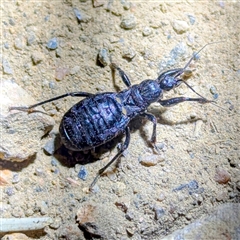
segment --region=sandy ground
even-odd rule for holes
[[[54,222],[43,231],[27,232],[28,236],[35,239],[92,239],[96,238],[115,239],[159,239],[176,230],[209,213],[215,206],[227,202],[239,202],[240,177],[239,170],[239,107],[238,102],[240,69],[239,22],[240,4],[236,2],[216,1],[204,1],[193,3],[186,1],[165,3],[158,1],[103,1],[103,6],[93,7],[92,1],[57,1],[21,1],[1,2],[2,56],[8,61],[11,72],[3,69],[3,78],[12,79],[39,102],[67,92],[84,91],[91,93],[122,90],[126,88],[118,75],[113,80],[109,66],[104,66],[105,61],[109,64],[109,55],[128,75],[133,85],[145,79],[156,79],[160,72],[179,67],[183,67],[193,54],[209,42],[225,41],[207,46],[200,54],[199,59],[191,64],[192,75],[187,81],[196,91],[208,99],[215,100],[222,109],[211,104],[183,103],[167,109],[155,103],[148,110],[158,118],[157,139],[160,155],[156,155],[148,143],[152,130],[152,123],[141,119],[134,120],[130,145],[119,163],[108,170],[106,174],[99,179],[93,193],[88,193],[87,189],[99,169],[105,165],[117,152],[117,142],[124,141],[124,137],[117,140],[101,149],[104,153],[96,155],[102,160],[92,161],[93,154],[87,153],[74,156],[63,149],[53,156],[47,154],[41,148],[35,158],[25,164],[15,163],[15,170],[9,169],[15,180],[1,187],[2,197],[1,214],[2,218],[48,216],[54,218]],[[43,106],[45,111],[56,120],[56,128],[41,140],[42,147],[49,142],[57,131],[62,115],[80,99],[66,98]],[[165,99],[180,96],[196,96],[187,86],[182,85],[175,90],[164,94]],[[46,46],[53,37],[57,40],[58,48],[51,50]],[[81,231],[76,221],[77,211],[82,224]],[[231,178],[222,183],[218,179],[227,175]],[[85,222],[93,222],[95,226],[85,226]],[[76,157],[79,162],[73,167],[72,160],[76,161]],[[103,55],[103,60],[98,58]]]

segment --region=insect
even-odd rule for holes
[[[180,77],[186,71],[190,64],[205,47],[213,43],[208,43],[192,56],[185,66],[182,68],[171,69],[160,74],[155,80],[147,79],[136,85],[132,85],[128,77],[123,70],[113,63],[109,66],[115,71],[116,69],[127,89],[119,92],[106,92],[93,94],[86,92],[70,92],[35,104],[27,107],[11,107],[10,110],[14,110],[30,111],[36,107],[68,96],[75,97],[84,97],[84,99],[75,104],[66,112],[61,121],[59,131],[62,143],[69,149],[73,151],[83,151],[92,149],[109,141],[120,134],[125,133],[125,140],[117,154],[111,160],[108,164],[99,170],[90,187],[91,190],[98,179],[109,166],[121,156],[128,147],[130,142],[130,137],[129,122],[134,118],[138,116],[144,117],[153,123],[153,129],[150,141],[156,150],[156,130],[157,120],[155,116],[147,111],[148,106],[156,101],[163,106],[168,107],[184,102],[197,102],[202,104],[214,102],[203,97],[184,81]],[[178,87],[182,82],[200,97],[197,98],[183,97],[177,97],[163,100],[163,93]]]

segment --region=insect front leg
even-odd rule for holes
[[[91,184],[89,188],[89,189],[91,192],[98,179],[111,164],[119,158],[128,147],[129,146],[130,138],[130,130],[128,126],[125,131],[126,135],[125,141],[124,142],[120,150],[113,158],[109,163],[99,170],[96,176]]]
[[[173,98],[164,100],[160,100],[158,101],[162,106],[167,107],[173,106],[180,103],[188,101],[193,101],[198,102],[202,104],[214,102],[215,101],[204,99],[206,98],[197,98],[181,97],[175,97],[177,98]]]
[[[18,106],[9,107],[9,111],[12,110],[17,110],[31,112],[32,110],[32,109],[36,107],[44,104],[50,102],[63,98],[70,96],[73,97],[89,97],[95,95],[90,93],[84,92],[69,92],[71,93],[67,93],[50,99],[37,103],[33,105],[27,106],[22,106],[16,107]]]
[[[146,113],[143,113],[139,116],[142,116],[146,118],[153,123],[153,130],[152,134],[151,139],[150,141],[156,151],[159,152],[159,151],[156,145],[156,130],[157,120],[155,116],[149,113],[145,112]]]
[[[122,80],[127,87],[130,87],[131,85],[131,83],[128,77],[125,72],[114,63],[111,63],[110,67],[114,70],[116,69],[118,72]]]

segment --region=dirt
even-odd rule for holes
[[[2,27],[2,57],[8,61],[10,69],[3,69],[3,78],[12,79],[39,102],[68,92],[83,91],[94,93],[121,90],[127,88],[117,74],[114,83],[109,65],[109,55],[128,75],[133,85],[145,79],[156,79],[160,72],[184,66],[193,54],[207,43],[218,42],[207,46],[200,53],[200,58],[191,65],[192,75],[186,80],[197,92],[208,99],[215,100],[216,104],[183,103],[166,109],[157,103],[152,104],[148,111],[157,117],[157,140],[160,151],[159,162],[148,142],[152,132],[152,123],[141,119],[135,120],[132,126],[130,146],[118,164],[111,167],[98,181],[92,193],[87,191],[98,170],[105,165],[117,152],[117,141],[124,141],[124,137],[119,139],[97,156],[102,160],[94,161],[91,154],[86,153],[80,154],[81,160],[74,166],[70,165],[71,153],[54,155],[49,155],[41,148],[35,158],[25,163],[12,163],[8,168],[2,163],[2,168],[11,180],[1,186],[1,218],[49,216],[55,221],[43,231],[27,232],[28,238],[39,239],[160,239],[176,230],[209,213],[215,206],[228,202],[240,202],[239,121],[239,106],[238,101],[240,68],[239,59],[239,16],[240,2],[211,1],[191,3],[187,1],[164,3],[141,1],[104,1],[102,6],[100,1],[17,1],[1,3]],[[70,97],[47,104],[43,107],[56,121],[56,129],[41,140],[43,148],[57,131],[62,115],[80,99]],[[197,97],[188,87],[181,85],[173,91],[164,93],[164,99],[180,96]],[[57,39],[58,45],[56,49],[50,50],[46,44],[53,38]],[[99,53],[103,48],[106,54],[100,62]],[[80,10],[79,21],[74,12],[74,8]],[[175,56],[171,55],[172,49],[179,50]],[[84,180],[79,178],[79,170],[84,176]],[[145,164],[139,161],[146,158]],[[94,8],[93,3],[100,4]]]

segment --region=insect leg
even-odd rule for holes
[[[128,77],[122,69],[118,67],[115,63],[111,63],[110,67],[114,70],[116,69],[118,71],[121,78],[124,83],[127,87],[130,87],[131,85],[131,83]]]
[[[96,176],[91,184],[89,188],[90,192],[93,188],[93,187],[96,183],[98,179],[108,167],[122,155],[124,151],[128,148],[130,140],[130,130],[128,126],[125,130],[126,136],[125,141],[122,146],[120,150],[113,158],[109,163],[99,170]]]
[[[35,105],[25,106],[16,107],[14,106],[9,108],[9,110],[14,110],[29,111],[34,108],[36,107],[44,104],[50,102],[63,98],[70,96],[73,97],[89,97],[93,95],[95,95],[90,93],[84,92],[69,92],[71,93],[67,93],[50,99],[34,104]]]
[[[175,97],[177,98],[173,98],[164,100],[160,100],[158,101],[162,106],[167,107],[173,106],[180,103],[188,101],[193,101],[198,102],[202,104],[206,103],[210,103],[213,102],[213,101],[205,99],[206,98],[197,98],[181,97]]]
[[[146,113],[143,113],[139,116],[142,116],[146,118],[153,123],[153,130],[151,138],[150,142],[151,140],[151,142],[154,146],[155,148],[156,138],[156,128],[157,120],[155,116],[149,113],[145,112]]]

